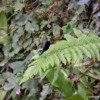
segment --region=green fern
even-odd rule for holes
[[[82,34],[82,32],[80,30],[74,29],[74,32],[76,36],[76,38],[69,35],[66,35],[66,39],[68,40],[63,40],[60,42],[56,44],[51,45],[49,49],[49,50],[46,51],[43,55],[39,56],[39,58],[34,61],[30,64],[29,65],[28,69],[27,69],[21,82],[22,83],[26,81],[34,75],[38,74],[39,72],[46,71],[48,68],[58,66],[62,63],[65,65],[68,63],[71,64],[75,64],[79,63],[78,64],[84,61],[84,59],[83,61],[84,55],[85,55],[91,59],[95,60],[100,61],[100,39],[99,37],[92,34]]]

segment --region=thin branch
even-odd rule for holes
[[[73,65],[76,66],[80,67],[83,66],[87,66],[91,65],[91,62],[93,64],[95,62],[91,61],[89,61],[82,63]]]
[[[82,74],[91,78],[95,80],[100,80],[100,79],[92,76],[88,74],[82,73]]]

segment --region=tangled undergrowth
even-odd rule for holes
[[[86,55],[82,55],[85,63],[82,63],[74,65],[71,63],[66,64],[66,59],[71,61],[70,57],[65,57],[61,54],[58,55],[61,60],[59,63],[60,67],[57,66],[58,62],[54,67],[47,70],[43,73],[41,72],[37,75],[32,77],[26,82],[20,85],[18,84],[21,82],[24,73],[31,61],[33,55],[36,59],[40,50],[44,45],[47,40],[51,41],[52,45],[60,44],[62,40],[65,41],[65,38],[72,39],[71,34],[75,39],[76,37],[73,30],[74,27],[80,30],[84,36],[85,34],[96,35],[95,37],[100,36],[100,0],[5,0],[7,1],[1,0],[0,3],[0,100],[38,100],[77,100],[89,100],[96,99],[94,100],[100,99],[100,62],[100,45],[97,46],[98,50],[95,48],[97,44],[92,47],[90,46],[91,50],[89,49],[90,54],[92,54],[93,59],[89,59],[89,53],[85,51]],[[76,54],[75,56],[72,49],[73,61],[77,59]],[[80,53],[78,48],[76,46],[75,50],[78,54]],[[87,37],[85,41],[88,41]],[[97,40],[99,45],[99,40]],[[56,59],[57,61],[57,57],[55,55]],[[97,59],[93,58],[97,57]]]

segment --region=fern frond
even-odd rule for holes
[[[74,64],[78,63],[77,64],[82,62],[84,61],[83,58],[84,60],[84,55],[95,61],[96,60],[100,61],[100,39],[99,37],[92,34],[82,34],[82,32],[76,29],[74,29],[75,35],[76,33],[77,38],[70,36],[68,36],[68,40],[67,37],[66,35],[66,40],[62,40],[62,41],[56,44],[51,45],[49,49],[50,50],[48,50],[42,55],[37,59],[30,64],[28,69],[27,69],[21,82],[21,83],[26,81],[34,75],[35,75],[42,71],[46,71],[49,67],[53,67],[58,66],[62,63],[66,65],[66,63],[70,63]]]

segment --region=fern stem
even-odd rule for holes
[[[88,74],[84,73],[82,73],[82,74],[91,78],[95,80],[99,80],[100,82],[100,79],[92,76]]]
[[[75,66],[81,67],[84,66],[88,66],[93,62],[90,61],[88,61],[83,63],[77,64],[73,65]]]
[[[88,68],[84,72],[81,72],[81,74],[79,78],[83,77],[84,75],[96,80],[100,80],[99,78],[94,77],[86,73],[89,72],[91,68],[93,68],[95,62],[93,63],[90,62],[90,63],[88,63]],[[91,64],[91,65],[90,64]],[[89,65],[90,65],[90,66]]]
[[[87,89],[88,88],[89,92],[92,93],[93,91],[92,92],[81,80],[80,83],[81,84]]]
[[[89,67],[84,71],[86,72],[81,72],[80,78],[84,76],[84,74],[88,72],[90,69],[90,67]]]

